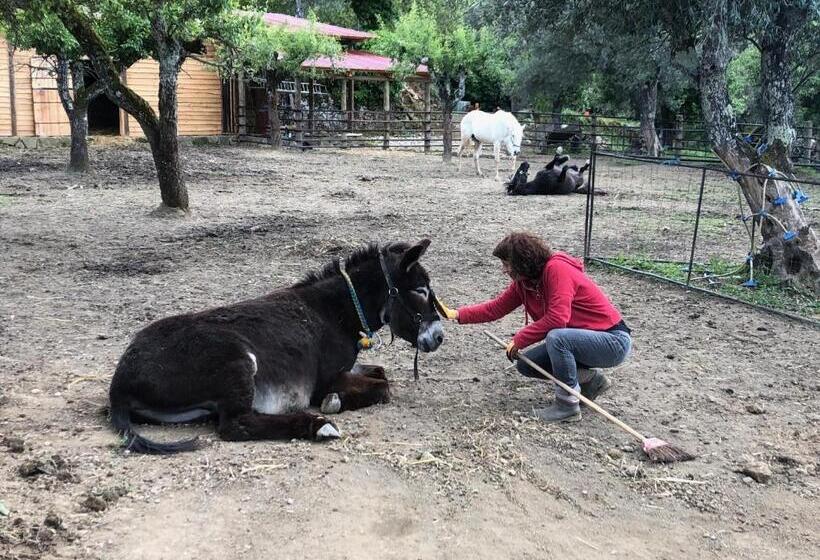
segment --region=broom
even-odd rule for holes
[[[643,450],[651,462],[668,463],[692,460],[695,456],[669,443],[658,438],[648,438],[615,417],[589,399],[554,377],[537,364],[519,352],[519,359],[579,399],[592,409],[641,442]],[[502,348],[506,348],[506,344],[496,336],[488,331],[483,331],[487,336],[499,344]]]

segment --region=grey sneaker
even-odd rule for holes
[[[553,404],[548,407],[533,409],[533,414],[538,418],[548,423],[563,422],[575,422],[581,419],[580,407],[577,403],[571,404],[556,398]]]
[[[581,394],[590,400],[594,401],[599,396],[608,390],[612,384],[610,380],[599,370],[595,371],[594,374],[588,382],[580,384],[581,390]]]

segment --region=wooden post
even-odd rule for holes
[[[429,79],[424,84],[424,152],[429,154],[431,147],[431,83]]]
[[[247,135],[246,104],[246,85],[244,76],[241,72],[237,78],[238,82],[237,87],[238,88],[237,97],[237,109],[238,131],[239,135]]]
[[[592,112],[591,116],[592,140],[592,144],[597,151],[598,148],[597,123],[597,114]]]
[[[355,107],[354,95],[355,91],[355,80],[351,76],[350,83],[348,101],[349,101],[349,105],[347,117],[347,127],[348,131],[353,131],[353,122]]]
[[[14,60],[13,48],[12,48],[11,44],[7,44],[9,73],[9,95],[10,99],[11,133],[12,136],[17,136],[16,94]]]
[[[813,152],[816,146],[814,139],[813,121],[806,121],[803,128],[804,134],[804,142],[805,158],[809,164],[813,162]]]
[[[386,150],[389,148],[390,140],[390,122],[391,118],[390,107],[390,82],[388,78],[384,82],[384,101],[383,99],[385,116],[384,123],[385,130],[384,134],[383,149]]]
[[[314,116],[315,104],[314,91],[315,85],[315,81],[312,76],[309,81],[309,96],[308,100],[309,108],[308,118],[309,122],[309,131],[313,134],[315,123],[314,125],[315,114]]]
[[[296,143],[297,147],[303,147],[303,141],[304,137],[303,130],[302,93],[302,83],[299,77],[295,75],[294,80],[294,87],[293,106],[295,110],[293,114],[296,133]]]
[[[340,116],[340,120],[344,120],[346,115],[347,107],[347,79],[343,77],[342,82],[341,101],[340,106],[341,112]]]
[[[680,113],[676,115],[676,124],[674,134],[673,149],[677,150],[681,150],[683,148],[684,138],[684,134],[683,127],[684,129],[683,115]]]

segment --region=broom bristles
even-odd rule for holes
[[[652,462],[663,463],[681,462],[695,459],[694,455],[678,447],[657,438],[647,438],[643,443],[643,449],[645,453]]]

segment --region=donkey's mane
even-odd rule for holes
[[[345,259],[344,264],[346,269],[351,269],[364,262],[378,257],[380,249],[379,245],[375,243],[371,243],[355,250]],[[292,286],[294,287],[302,287],[310,285],[338,274],[335,261],[325,265],[317,271],[310,272],[301,280]],[[393,243],[388,246],[392,249],[405,249],[410,246],[405,243]]]

